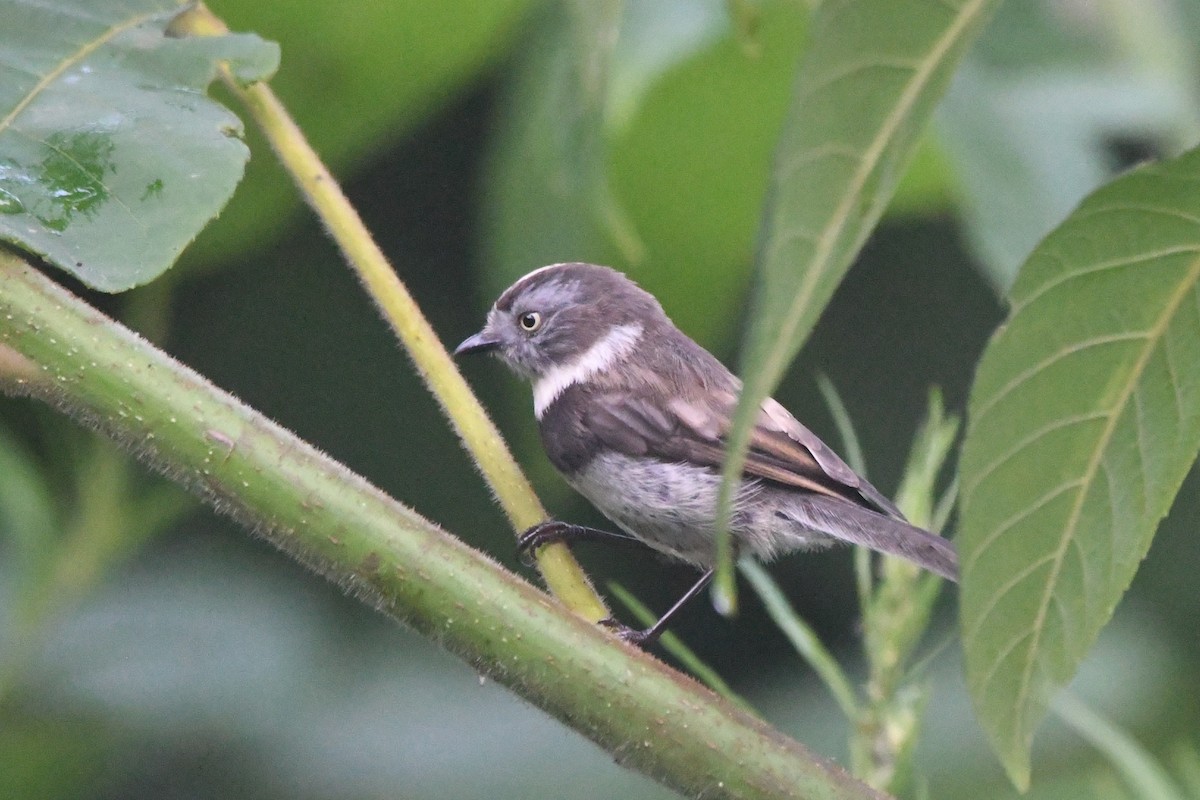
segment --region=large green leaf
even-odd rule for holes
[[[983,25],[996,0],[827,0],[817,12],[778,150],[771,200],[764,222],[759,271],[742,361],[744,384],[726,468],[727,483],[741,471],[747,435],[760,403],[774,388],[812,328],[893,193],[923,129],[965,49]],[[732,573],[724,569],[716,588],[729,600],[732,596]]]
[[[1017,785],[1028,785],[1030,741],[1053,690],[1070,678],[1123,594],[1200,447],[1200,173],[1200,149],[1176,160],[1140,169],[1096,192],[1037,248],[1023,268],[1011,294],[1012,308],[1008,323],[991,342],[980,365],[970,403],[970,425],[962,455],[962,520],[958,541],[962,559],[961,619],[969,688],[986,729]]]
[[[171,0],[0,0],[0,156],[0,238],[35,252],[97,289],[117,292],[148,281],[163,272],[228,199],[240,178],[249,152],[240,140],[241,124],[236,116],[203,96],[220,60],[228,60],[243,80],[266,78],[277,66],[278,48],[250,34],[180,40],[163,35],[167,24],[181,7]]]

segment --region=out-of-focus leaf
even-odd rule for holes
[[[484,275],[484,298],[489,304],[514,278],[540,265],[565,261],[621,262],[620,249],[614,235],[620,215],[607,189],[605,114],[609,55],[619,16],[599,14],[602,8],[576,4],[551,4],[542,14],[501,107],[503,116],[488,169],[485,227],[489,269]]]
[[[1028,784],[1030,742],[1053,690],[1070,678],[1132,579],[1200,446],[1200,156],[1198,150],[1178,160],[1140,169],[1096,192],[1033,252],[1013,288],[1010,319],[986,350],[973,388],[961,469],[963,505],[958,543],[962,558],[961,620],[969,687],[980,716],[1011,776],[1020,787]]]
[[[645,288],[655,294],[678,325],[699,342],[718,351],[727,349],[740,325],[770,166],[807,29],[807,12],[794,2],[764,3],[754,54],[748,54],[726,19],[716,38],[699,37],[690,55],[656,78],[626,123],[612,128],[612,187],[642,245],[642,260],[622,266]],[[622,36],[639,36],[632,30],[622,29]]]
[[[0,238],[41,255],[94,288],[116,292],[149,281],[167,269],[182,250],[227,201],[242,174],[248,151],[239,138],[241,124],[235,115],[203,96],[220,60],[229,61],[243,80],[266,78],[276,67],[279,48],[250,34],[180,40],[164,36],[164,28],[180,7],[171,0],[3,0],[0,4],[0,65],[8,78],[0,83]]]
[[[667,0],[663,2],[625,4],[618,38],[615,44],[609,74],[606,125],[611,133],[619,134],[640,110],[646,95],[663,75],[710,44],[729,34],[727,11],[721,0]]]
[[[72,798],[95,797],[97,785],[102,785],[118,747],[119,736],[95,719],[88,719],[82,711],[69,720],[52,720],[44,713],[30,712],[25,709],[9,707],[0,711],[0,798],[38,798],[42,800],[68,800]]]
[[[1039,240],[1071,211],[1081,198],[1124,166],[1115,151],[1118,143],[1134,144],[1169,155],[1177,154],[1200,138],[1200,102],[1194,90],[1200,71],[1193,43],[1200,30],[1168,3],[1085,3],[1068,12],[1060,5],[1037,2],[1006,3],[954,81],[937,116],[938,136],[955,168],[968,240],[979,258],[985,275],[1002,295],[1011,286],[1021,264]]]
[[[441,0],[437,2],[355,3],[351,6],[319,0],[289,0],[283,3],[212,0],[207,4],[235,30],[256,31],[279,42],[283,51],[282,67],[271,83],[321,155],[339,175],[347,175],[375,150],[396,140],[445,103],[508,49],[533,0]],[[189,253],[188,266],[206,266],[249,246],[260,246],[292,221],[301,204],[289,177],[276,166],[260,136],[253,129],[248,138],[255,156],[247,168],[247,176],[223,216]]]
[[[726,466],[726,489],[741,471],[747,435],[761,402],[767,397],[802,344],[892,194],[928,120],[964,50],[987,19],[995,0],[894,0],[886,2],[855,0],[826,0],[817,13],[778,150],[770,205],[765,217],[757,283],[743,354],[742,373],[746,384],[739,403]],[[733,589],[727,536],[721,540],[722,569],[713,590],[731,602]]]
[[[1200,797],[1200,749],[1194,741],[1186,741],[1175,745],[1173,762],[1177,771],[1180,775],[1185,789],[1191,797]]]

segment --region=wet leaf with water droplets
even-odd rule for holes
[[[221,60],[230,62],[241,79],[267,78],[276,68],[279,48],[252,35],[183,39],[165,37],[164,28],[183,6],[171,0],[0,0],[0,70],[8,77],[0,83],[0,238],[39,255],[95,288],[114,293],[147,282],[162,273],[230,197],[241,176],[249,152],[240,139],[241,123],[235,115],[203,95]]]

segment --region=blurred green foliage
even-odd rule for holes
[[[632,774],[413,635],[394,629],[206,511],[167,526],[178,507],[158,482],[96,450],[89,436],[25,402],[0,402],[0,797],[661,797],[667,792]],[[496,290],[525,270],[553,260],[597,259],[625,269],[656,294],[683,328],[722,356],[736,351],[773,150],[807,31],[804,3],[763,0],[756,27],[737,28],[720,0],[578,5],[528,2],[350,4],[212,2],[232,26],[281,43],[282,65],[274,85],[319,149],[346,180],[348,192],[447,342],[473,331]],[[943,386],[949,409],[961,412],[979,353],[1003,312],[996,292],[1013,265],[982,241],[999,241],[1021,257],[1094,184],[1139,155],[1171,154],[1196,116],[1197,13],[1187,2],[1072,4],[1013,0],[1001,11],[903,182],[891,214],[842,284],[778,397],[830,442],[835,429],[811,378],[820,369],[839,386],[862,440],[874,483],[893,490],[931,383]],[[513,566],[511,536],[406,360],[254,134],[250,168],[232,203],[196,242],[170,280],[97,304],[130,317],[176,355],[433,519]],[[1123,605],[1075,685],[1183,776],[1194,769],[1200,706],[1192,687],[1200,656],[1195,630],[1200,481],[1193,470]],[[753,602],[734,623],[695,607],[677,631],[777,726],[824,752],[844,758],[844,722]],[[932,667],[934,693],[919,756],[933,797],[1012,795],[969,707],[952,647]],[[855,638],[854,578],[845,551],[793,559],[772,568],[803,615],[837,649]],[[556,514],[601,523],[552,476],[535,442],[526,389],[486,362],[466,368]],[[1054,724],[1037,743],[1034,797],[1127,796],[1109,764]],[[28,632],[16,624],[21,599],[49,588],[29,586],[31,554],[74,562],[68,531],[112,530],[119,541],[92,551],[93,578]],[[691,576],[670,566],[585,551],[583,559],[660,609]],[[1090,107],[1141,109],[1150,73],[1173,113],[1101,115],[1100,136],[1078,136],[1079,79],[1108,88]],[[1089,165],[1065,181],[1044,167],[1068,157]],[[1160,52],[1179,56],[1148,73],[1144,30]],[[981,104],[991,110],[983,132],[960,124]],[[581,53],[602,65],[581,90]],[[1019,140],[1008,132],[1022,119],[1040,123]],[[1040,204],[1051,187],[1071,197]]]

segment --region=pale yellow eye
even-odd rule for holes
[[[527,332],[533,332],[539,329],[542,323],[542,318],[541,314],[535,311],[530,311],[520,315],[518,322],[521,328]]]

